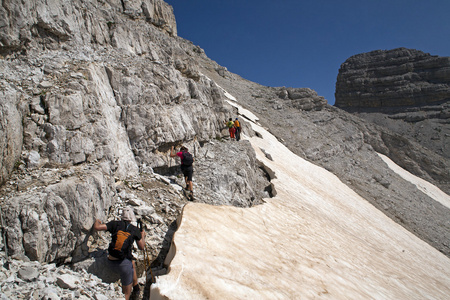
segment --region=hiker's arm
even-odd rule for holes
[[[138,242],[137,240],[137,245],[140,250],[144,250],[145,246],[145,231],[141,231],[141,238]]]
[[[99,220],[97,219],[94,224],[93,226],[94,230],[99,231],[106,231],[107,229],[107,228],[106,224],[104,224]]]
[[[171,148],[170,157],[177,157],[177,155],[174,151],[174,147],[172,146]]]

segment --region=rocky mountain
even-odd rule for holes
[[[379,50],[352,56],[341,65],[336,84],[336,106],[342,108],[358,108],[362,109],[375,108],[400,108],[410,106],[421,106],[441,103],[450,101],[450,57],[433,56],[418,50],[401,48],[390,50]]]
[[[340,108],[353,113],[365,119],[418,142],[425,147],[448,159],[449,155],[450,135],[449,123],[450,113],[450,57],[433,56],[418,50],[402,48],[390,50],[379,50],[352,56],[342,64],[337,78],[336,89],[336,106]]]
[[[197,203],[249,207],[260,204],[275,193],[270,182],[272,172],[258,161],[248,141],[235,142],[228,140],[223,120],[237,116],[237,106],[251,110],[263,125],[296,154],[333,172],[344,182],[391,218],[446,255],[450,254],[448,214],[449,209],[423,193],[389,169],[377,153],[384,154],[409,171],[449,192],[449,160],[412,139],[331,106],[313,90],[305,88],[265,87],[244,79],[209,59],[201,48],[178,36],[172,7],[162,0],[128,1],[52,1],[8,1],[0,7],[0,154],[0,200],[4,222],[2,242],[2,261],[7,262],[5,254],[14,261],[0,275],[3,296],[10,297],[14,291],[25,297],[43,298],[49,286],[60,299],[75,293],[81,297],[103,299],[98,290],[85,288],[86,295],[59,284],[55,274],[44,278],[23,279],[18,273],[23,267],[41,271],[48,262],[58,265],[49,269],[60,274],[70,273],[62,267],[99,276],[104,282],[116,282],[102,266],[109,237],[91,230],[96,218],[106,221],[116,218],[123,206],[133,206],[137,216],[143,220],[148,234],[146,240],[155,272],[164,272],[164,262],[176,224],[186,201],[182,193],[183,179],[179,176],[178,162],[168,156],[171,146],[186,145],[195,156],[194,187]],[[243,134],[250,137],[256,135],[242,115]],[[143,253],[137,253],[140,275],[145,267]],[[31,289],[39,279],[39,290]],[[117,297],[105,292],[103,297]]]

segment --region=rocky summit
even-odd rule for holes
[[[188,201],[182,191],[185,184],[179,169],[179,160],[170,157],[170,148],[185,145],[194,156],[194,202],[215,206],[225,205],[246,208],[259,206],[278,193],[272,183],[275,172],[259,160],[249,140],[260,135],[249,123],[256,123],[264,127],[295,154],[335,174],[345,184],[393,220],[445,255],[450,256],[448,208],[393,171],[378,154],[384,155],[409,172],[449,193],[449,160],[442,153],[426,144],[423,139],[410,137],[327,104],[325,99],[309,88],[267,87],[246,80],[209,59],[202,48],[178,36],[173,8],[162,0],[96,1],[14,1],[4,2],[0,9],[0,198],[2,222],[1,249],[2,272],[0,272],[1,299],[114,299],[122,296],[116,279],[104,266],[109,235],[91,230],[96,218],[104,222],[119,218],[121,209],[129,205],[145,225],[147,251],[135,251],[141,286],[149,287],[145,272],[150,263],[154,276],[161,276],[169,270],[165,262],[177,224]],[[421,75],[442,78],[448,65],[448,60],[417,54],[437,66],[433,69],[423,66]],[[243,140],[230,140],[224,121],[238,116],[243,128]],[[435,135],[442,143],[449,126],[446,122]],[[354,103],[351,92],[338,103]],[[423,100],[428,104],[442,103],[445,97],[435,101]],[[432,95],[445,95],[436,88]],[[429,91],[428,86],[414,93]],[[360,80],[368,80],[361,73]]]
[[[355,114],[375,124],[385,127],[391,131],[416,141],[447,159],[450,157],[450,130],[449,126],[450,112],[450,57],[433,56],[418,50],[402,48],[390,50],[379,50],[352,56],[341,65],[336,84],[336,101],[335,106]]]
[[[376,108],[395,108],[409,106],[419,106],[442,103],[450,101],[450,57],[433,56],[418,50],[402,48],[390,50],[379,50],[352,56],[341,65],[337,79],[335,95],[336,99],[335,106],[342,108],[357,108],[361,109]]]

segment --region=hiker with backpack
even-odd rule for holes
[[[194,200],[193,191],[193,185],[192,181],[193,173],[193,164],[194,160],[192,154],[189,153],[188,148],[187,148],[183,146],[181,147],[179,152],[175,153],[173,145],[171,148],[170,157],[178,157],[181,159],[181,163],[180,167],[185,179],[186,186],[184,190],[186,195],[188,199],[192,201]]]
[[[224,122],[227,127],[229,128],[230,138],[232,140],[236,139],[235,138],[235,125],[233,121],[232,122],[232,118],[229,118],[229,120],[227,123],[226,121]]]
[[[134,295],[139,294],[139,289],[138,280],[136,272],[136,266],[132,254],[132,247],[135,240],[138,247],[142,251],[145,247],[145,230],[141,231],[130,222],[136,222],[136,219],[132,209],[128,207],[122,211],[122,220],[113,221],[103,224],[100,220],[96,220],[92,228],[97,231],[107,231],[111,233],[111,242],[108,248],[108,261],[112,268],[116,270],[120,275],[122,286],[122,291],[124,294],[126,300],[130,299],[132,293]]]
[[[234,122],[235,131],[236,141],[239,141],[240,140],[241,128],[240,123],[237,117]]]

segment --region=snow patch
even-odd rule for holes
[[[397,174],[407,181],[417,186],[418,189],[430,197],[441,203],[443,205],[450,208],[450,196],[444,192],[434,185],[416,176],[404,169],[399,166],[389,158],[383,154],[377,153],[381,158],[388,166],[392,170]]]

